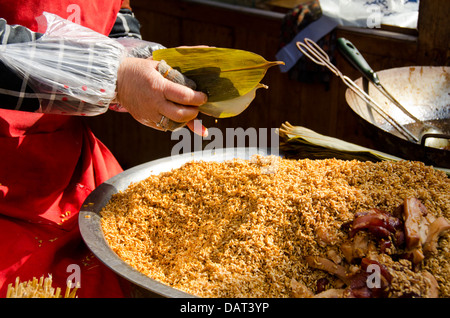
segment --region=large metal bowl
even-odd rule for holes
[[[450,67],[412,66],[385,70],[377,72],[381,82],[392,95],[415,116],[420,120],[434,125],[450,135]],[[363,125],[379,150],[389,153],[408,160],[416,160],[439,167],[450,168],[450,151],[428,147],[409,141],[403,136],[351,90],[347,89],[345,98],[348,104],[359,117]],[[407,127],[413,132],[418,133],[414,128],[421,128],[414,124],[411,119],[382,95],[372,84],[368,84],[362,77],[354,82],[367,91],[370,96],[382,107],[384,111],[393,117],[398,123]]]
[[[175,169],[192,160],[215,161],[220,162],[234,158],[249,159],[255,154],[266,155],[272,154],[270,149],[246,148],[225,148],[208,151],[202,151],[173,156],[152,161],[137,166],[127,170],[119,174],[97,187],[86,199],[79,214],[79,226],[82,237],[88,247],[95,255],[99,260],[116,273],[131,283],[132,287],[132,297],[154,297],[181,298],[194,297],[194,296],[159,282],[141,273],[123,261],[110,247],[104,237],[101,225],[101,220],[100,211],[109,201],[114,194],[124,190],[132,183],[141,181],[154,174],[157,174]]]

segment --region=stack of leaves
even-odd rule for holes
[[[281,139],[280,148],[286,158],[295,159],[321,159],[334,158],[344,160],[351,160],[355,159],[361,161],[369,161],[376,162],[385,160],[396,161],[405,160],[379,151],[364,147],[335,138],[319,134],[307,128],[299,126],[294,126],[286,121],[278,130]],[[450,169],[436,167],[434,169],[444,171],[450,178]]]
[[[287,157],[294,159],[320,159],[333,158],[345,160],[349,160],[356,159],[362,161],[371,161],[375,162],[385,160],[397,161],[402,159],[391,155],[367,148],[351,143],[335,138],[319,134],[307,128],[299,126],[294,126],[286,121],[279,130],[279,134],[282,139],[280,144],[280,148]]]
[[[50,276],[44,279],[43,275],[39,280],[33,276],[33,279],[25,282],[20,282],[19,276],[16,278],[15,285],[9,284],[8,286],[6,298],[76,298],[77,285],[72,290],[70,281],[68,281],[66,290],[63,296],[61,293],[61,288],[57,287],[57,288],[52,287],[52,277]]]
[[[223,118],[235,116],[239,114],[246,109],[255,97],[256,90],[262,87],[266,88],[268,87],[260,83],[270,66],[285,64],[279,61],[273,62],[269,62],[259,55],[254,53],[242,50],[224,48],[204,47],[182,47],[176,48],[163,49],[153,52],[153,59],[159,61],[164,61],[169,65],[196,83],[196,89],[203,92],[208,95],[208,100],[206,104],[200,106],[199,110],[203,113],[218,118]]]

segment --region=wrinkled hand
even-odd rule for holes
[[[193,90],[189,88],[166,79],[157,71],[157,66],[159,62],[151,59],[145,59],[128,57],[124,59],[120,66],[118,71],[117,88],[117,99],[121,106],[125,108],[136,120],[145,125],[159,130],[163,129],[157,126],[163,115],[167,118],[180,123],[187,122],[187,127],[197,134],[204,136],[208,133],[206,129],[203,125],[200,132],[198,128],[200,125],[195,125],[196,130],[194,130],[194,120],[198,114],[198,106],[207,102],[207,97],[204,93]]]

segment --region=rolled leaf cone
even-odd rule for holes
[[[255,88],[248,93],[242,96],[237,97],[232,99],[215,102],[209,102],[199,107],[199,111],[207,115],[217,118],[223,118],[232,117],[237,115],[241,113],[248,107],[255,97],[256,90],[260,88],[268,88],[267,86],[262,84],[258,84]]]
[[[248,51],[242,50],[223,48],[197,47],[188,47],[184,48],[177,48],[161,49],[153,52],[153,59],[159,61],[164,60],[173,68],[177,70],[195,82],[198,90],[208,94],[208,102],[215,102],[233,99],[240,96],[243,96],[250,92],[258,85],[265,75],[269,67],[276,65],[285,64],[279,61],[273,62],[269,62],[259,55]]]

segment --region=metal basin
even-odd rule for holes
[[[154,297],[179,298],[196,297],[189,294],[161,283],[141,273],[123,261],[117,255],[110,247],[104,237],[101,225],[101,219],[100,212],[104,206],[108,203],[112,195],[126,189],[131,183],[140,181],[145,179],[151,175],[157,174],[175,169],[192,160],[215,161],[219,162],[235,158],[246,159],[250,159],[252,155],[258,154],[263,155],[268,155],[271,153],[269,149],[247,148],[225,148],[214,150],[189,153],[160,159],[148,162],[132,168],[125,171],[108,180],[95,189],[86,199],[79,214],[79,226],[82,237],[90,250],[94,253],[96,257],[117,274],[131,283],[132,291],[132,297]]]

